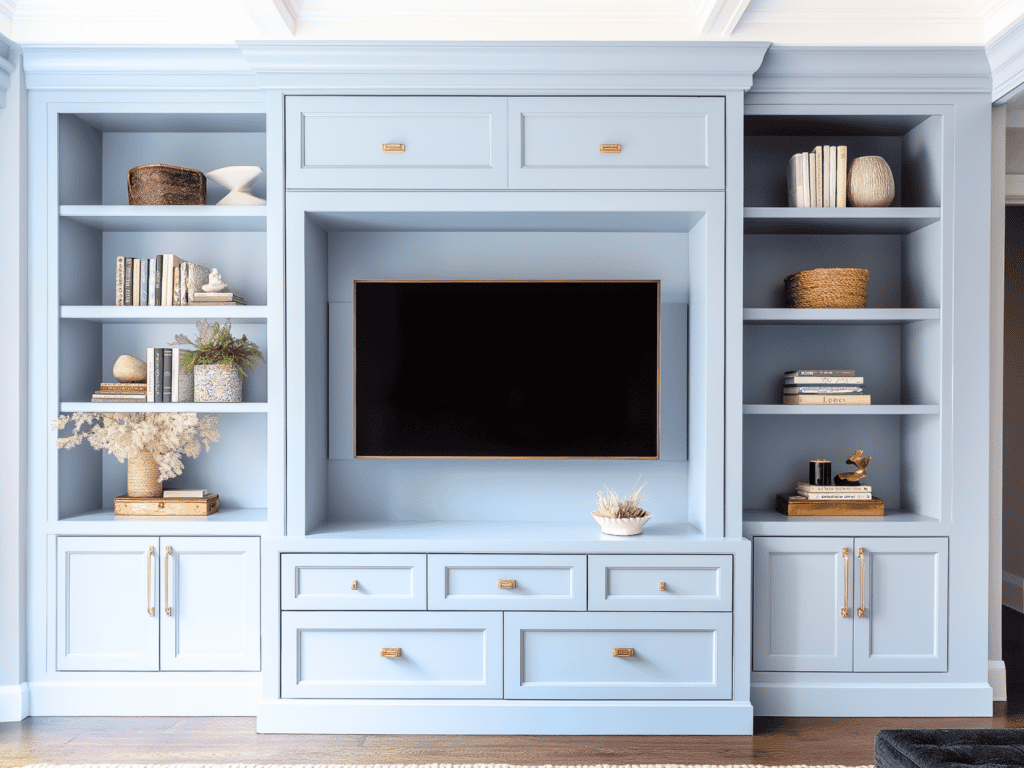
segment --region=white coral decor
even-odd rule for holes
[[[597,495],[597,505],[598,509],[593,511],[592,515],[604,533],[615,535],[635,535],[641,533],[644,524],[650,519],[651,515],[639,506],[640,502],[647,497],[640,495],[644,485],[637,488],[635,484],[633,489],[629,495],[623,498],[619,497],[616,492],[605,487],[606,495],[599,491]]]
[[[160,472],[160,482],[179,475],[184,471],[181,454],[197,459],[203,446],[209,451],[210,445],[220,439],[218,416],[192,413],[133,413],[111,412],[107,413],[75,413],[70,416],[64,414],[52,421],[52,429],[59,430],[73,422],[74,428],[70,435],[56,440],[58,448],[73,448],[86,439],[93,448],[107,451],[121,462],[141,451],[150,452]]]

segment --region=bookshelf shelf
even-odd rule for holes
[[[137,403],[125,402],[103,403],[66,401],[60,403],[60,413],[83,412],[124,412],[153,413],[166,412],[238,414],[255,413],[269,413],[268,402],[216,403]]]
[[[827,415],[861,415],[865,416],[896,415],[906,416],[915,415],[934,415],[939,413],[939,405],[903,405],[899,404],[859,405],[794,405],[772,404],[744,404],[743,409],[744,415],[814,416]]]
[[[836,526],[850,527],[856,535],[881,535],[885,536],[912,535],[933,535],[941,532],[941,522],[931,517],[898,509],[891,511],[887,509],[885,515],[880,517],[832,516],[787,516],[773,510],[747,509],[743,511],[743,530],[745,536],[827,536],[836,535]]]
[[[88,534],[151,535],[155,532],[165,536],[169,533],[187,535],[241,535],[262,533],[267,521],[267,508],[222,508],[213,514],[203,517],[161,516],[143,517],[115,516],[113,509],[100,509],[67,517],[55,522],[51,529],[61,535]]]
[[[941,209],[937,207],[907,208],[800,208],[778,207],[745,207],[744,212],[744,234],[908,234],[940,221]]]
[[[59,212],[61,219],[74,221],[91,228],[106,232],[265,232],[267,227],[267,210],[265,206],[141,206],[119,205],[61,205]]]
[[[266,324],[268,317],[268,308],[264,306],[242,306],[220,307],[193,306],[177,307],[125,307],[64,305],[60,309],[60,318],[84,320],[101,323],[136,324],[155,324],[208,319],[229,318],[236,323]]]
[[[807,309],[745,308],[743,317],[746,324],[843,325],[904,324],[922,321],[934,321],[940,319],[940,310],[936,308],[910,309],[904,308],[830,309]]]

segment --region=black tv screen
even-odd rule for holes
[[[657,458],[659,446],[659,281],[355,281],[355,456],[364,457]]]

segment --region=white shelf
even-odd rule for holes
[[[267,306],[249,306],[211,307],[200,305],[162,307],[152,306],[88,306],[66,305],[60,307],[60,319],[79,319],[102,323],[141,324],[172,323],[182,321],[193,321],[211,318],[230,318],[234,321],[256,324],[266,324],[268,316]]]
[[[60,403],[60,413],[85,412],[127,412],[150,413],[166,412],[227,413],[268,413],[268,402],[216,403],[159,403],[115,402],[103,403],[66,401]]]
[[[905,234],[939,222],[941,209],[937,207],[907,208],[799,208],[777,207],[746,207],[744,211],[744,234],[853,234],[860,233]]]
[[[939,413],[939,405],[903,405],[899,404],[859,405],[794,405],[772,404],[743,404],[744,415],[776,415],[791,416],[824,415],[931,415]]]
[[[744,324],[776,324],[851,325],[886,324],[905,324],[920,321],[940,319],[940,310],[936,308],[876,308],[854,309],[805,309],[783,308],[745,308],[744,313]]]
[[[115,516],[113,509],[100,509],[59,520],[51,526],[51,531],[63,534],[106,534],[113,533],[129,535],[210,534],[226,534],[262,533],[267,523],[267,508],[222,508],[209,516]]]
[[[113,205],[100,206],[62,205],[60,209],[60,218],[71,220],[102,231],[145,232],[179,231],[184,232],[256,232],[267,231],[267,206],[147,206]]]

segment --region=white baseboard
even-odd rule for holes
[[[25,683],[0,687],[0,722],[17,722],[29,716],[29,686]]]
[[[85,682],[57,682],[30,682],[30,714],[34,716],[255,716],[261,693],[258,682],[146,682],[138,683],[89,681]]]
[[[1003,570],[1002,599],[1002,604],[1018,612],[1024,613],[1024,578],[1016,574]]]
[[[988,674],[989,684],[992,688],[993,692],[993,701],[1007,701],[1007,681],[1005,664],[1003,660],[993,660],[989,660]]]

